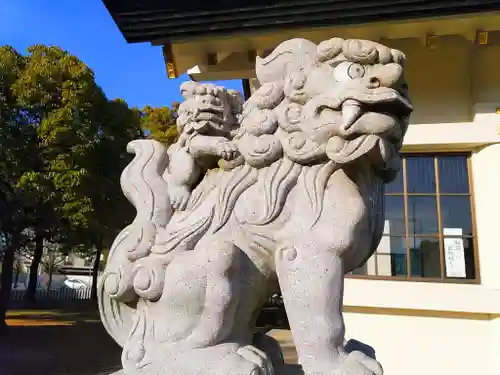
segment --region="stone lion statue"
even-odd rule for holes
[[[294,39],[283,42],[268,56],[256,59],[256,74],[261,86],[245,104],[239,94],[211,84],[189,82],[180,87],[185,100],[179,109],[179,141],[167,149],[160,143],[150,140],[132,141],[127,148],[136,156],[121,175],[122,190],[138,211],[135,220],[118,235],[111,249],[105,272],[99,283],[99,305],[103,324],[122,349],[122,374],[229,375],[269,375],[286,370],[279,345],[273,338],[255,331],[255,321],[262,307],[271,295],[281,290],[292,333],[304,374],[341,375],[382,375],[382,369],[378,362],[358,352],[347,353],[344,347],[344,325],[342,313],[344,275],[363,265],[376,249],[382,236],[384,216],[384,184],[395,178],[400,166],[399,152],[412,108],[403,74],[404,54],[371,41],[334,38],[316,44],[304,39]]]

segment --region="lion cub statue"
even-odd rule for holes
[[[165,179],[169,181],[169,193],[172,204],[175,209],[184,210],[191,194],[191,190],[208,169],[216,167],[220,158],[227,160],[233,160],[239,153],[236,145],[231,141],[239,127],[237,115],[241,112],[243,98],[237,90],[229,90],[213,84],[207,84],[192,82],[187,82],[181,85],[181,94],[185,101],[179,107],[178,111],[177,126],[180,135],[178,141],[169,147],[168,152],[170,159]]]

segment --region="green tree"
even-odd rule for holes
[[[106,99],[101,89],[95,83],[93,72],[83,63],[74,56],[59,48],[36,45],[29,48],[24,67],[17,80],[12,86],[18,105],[22,108],[37,135],[36,139],[37,157],[18,181],[18,185],[30,194],[34,207],[29,225],[33,229],[35,246],[27,298],[33,299],[36,286],[38,266],[43,252],[43,242],[59,236],[62,228],[68,230],[87,226],[87,217],[92,209],[89,199],[83,193],[82,185],[88,174],[83,164],[87,155],[95,145],[99,124],[99,109],[106,104]]]
[[[140,126],[140,111],[129,109],[126,102],[120,99],[116,99],[108,102],[100,128],[99,141],[87,160],[88,164],[89,178],[87,188],[87,195],[92,203],[93,211],[89,221],[88,247],[93,248],[94,256],[92,291],[92,299],[96,300],[96,291],[97,277],[101,262],[101,254],[108,249],[118,233],[133,220],[135,213],[134,207],[128,202],[121,191],[120,180],[120,175],[132,157],[126,150],[127,144],[131,141],[142,137],[142,132]]]
[[[2,275],[0,290],[0,318],[3,323],[10,294],[14,253],[25,242],[35,244],[28,297],[34,296],[38,267],[44,251],[43,241],[59,244],[54,249],[65,252],[75,249],[102,249],[104,243],[126,224],[125,199],[119,192],[119,174],[130,159],[124,146],[131,140],[140,137],[140,112],[131,109],[121,100],[109,101],[95,82],[94,74],[82,61],[59,48],[36,45],[29,48],[27,56],[21,56],[10,47],[0,47],[0,184],[0,207],[1,211],[0,234],[4,240]]]
[[[0,281],[0,329],[5,327],[5,313],[10,297],[13,274],[13,267],[15,259],[15,253],[21,245],[23,229],[29,212],[26,195],[22,188],[18,186],[18,182],[24,171],[28,169],[32,158],[31,153],[36,143],[36,135],[22,109],[18,104],[11,86],[17,81],[23,69],[25,62],[23,57],[10,47],[0,47],[0,232],[2,264],[2,271]]]
[[[176,125],[177,111],[180,104],[176,102],[172,104],[172,108],[166,107],[156,107],[146,106],[141,111],[141,126],[145,135],[149,138],[157,140],[168,145],[174,143],[178,137],[178,133]]]
[[[39,165],[39,161],[37,145],[37,131],[33,124],[33,120],[28,111],[19,102],[14,87],[21,77],[28,61],[11,47],[0,47],[0,214],[0,235],[2,239],[2,271],[0,283],[0,328],[5,327],[5,313],[10,297],[16,251],[23,247],[29,236],[25,230],[33,220],[36,206],[36,196],[31,189],[22,183],[24,176]]]
[[[121,173],[132,157],[126,151],[126,145],[132,140],[146,136],[171,145],[177,138],[176,115],[178,104],[174,103],[173,108],[164,107],[154,108],[147,106],[141,111],[129,108],[124,100],[108,100],[96,82],[93,72],[76,57],[57,47],[34,45],[29,48],[26,56],[22,56],[10,47],[0,47],[0,255],[2,259],[2,270],[0,288],[0,324],[5,322],[5,314],[10,297],[16,251],[30,250],[31,256],[30,281],[26,298],[31,301],[35,294],[39,266],[46,251],[49,259],[74,252],[94,255],[94,287],[100,265],[101,254],[106,254],[117,233],[133,219],[135,211],[122,194],[119,182]],[[95,287],[91,296],[96,297]]]

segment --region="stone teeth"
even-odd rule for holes
[[[342,108],[342,115],[344,124],[343,125],[344,129],[346,129],[352,125],[358,118],[361,113],[361,109],[360,104],[357,100],[348,99],[343,103]]]

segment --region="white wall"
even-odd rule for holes
[[[403,51],[407,57],[405,73],[408,81],[411,98],[416,109],[411,118],[411,123],[467,122],[470,118],[470,86],[469,73],[470,69],[469,64],[471,43],[459,37],[444,37],[439,39],[439,47],[433,50],[426,48],[419,39],[391,40],[384,42],[389,46]]]
[[[500,250],[498,213],[500,212],[500,143],[479,148],[472,154],[472,167],[474,187],[474,198],[476,218],[476,230],[478,238],[479,260],[482,285],[496,289],[500,289]]]
[[[373,347],[377,358],[383,366],[385,375],[439,375],[494,374],[490,371],[488,358],[490,321],[429,317],[347,313],[345,317],[348,337],[355,339]]]
[[[500,104],[500,71],[497,67],[500,60],[500,47],[491,45],[477,46],[471,42],[459,36],[439,37],[435,50],[426,48],[420,39],[393,40],[383,41],[387,45],[402,51],[407,55],[406,74],[412,100],[415,106],[415,111],[411,119],[411,123],[416,124],[468,122],[473,120],[473,105],[478,102],[495,102]]]
[[[347,279],[345,289],[345,316],[347,339],[354,339],[372,347],[378,360],[383,364],[386,375],[396,375],[404,373],[408,375],[435,374],[467,375],[473,373],[488,375],[499,375],[500,359],[498,352],[500,342],[500,288],[492,288],[486,285],[472,285],[441,283],[402,282],[375,280]]]

